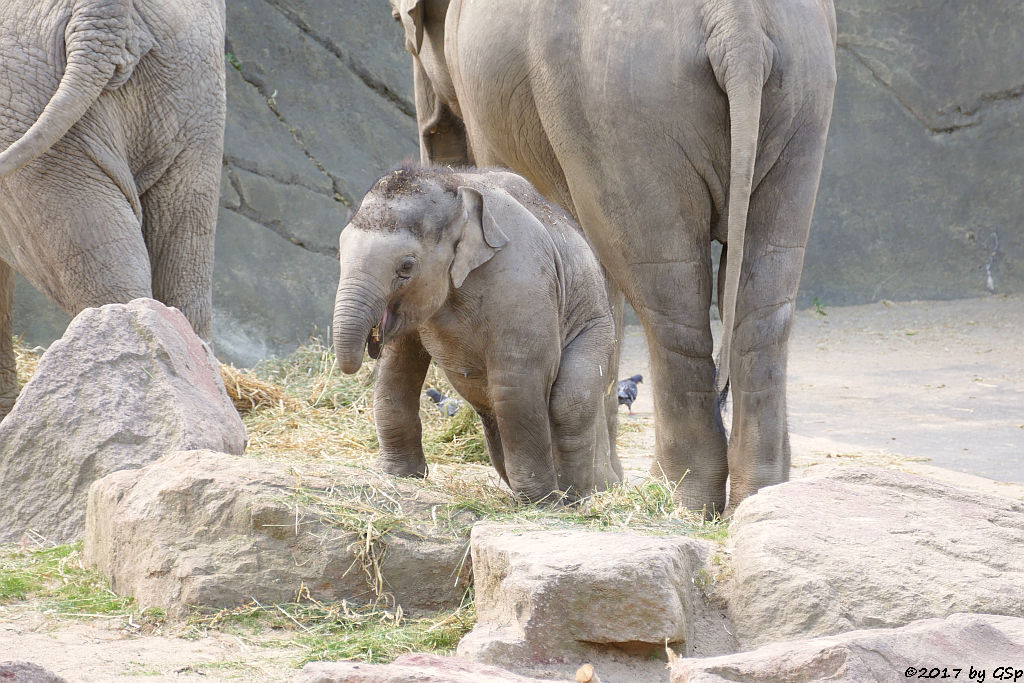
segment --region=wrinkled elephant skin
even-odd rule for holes
[[[11,330],[15,269],[72,316],[87,307],[151,297],[182,310],[199,336],[210,341],[213,253],[225,116],[223,0],[4,0],[0,25],[0,418],[10,410],[17,393]]]

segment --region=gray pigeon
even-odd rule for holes
[[[452,417],[457,413],[461,406],[460,402],[456,399],[445,396],[436,389],[431,388],[426,390],[426,395],[434,402],[441,414],[447,417]]]
[[[636,399],[638,394],[638,389],[637,384],[642,383],[643,379],[642,375],[638,374],[618,382],[618,405],[626,404],[631,415],[631,406]]]

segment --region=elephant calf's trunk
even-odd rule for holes
[[[334,311],[333,330],[334,347],[339,367],[345,374],[352,374],[358,371],[362,364],[367,338],[373,328],[379,321],[383,313],[384,303],[364,303],[366,292],[354,292],[347,289],[339,288]]]

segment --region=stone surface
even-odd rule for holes
[[[469,524],[476,518],[468,512],[457,512],[452,528],[445,525],[449,500],[412,482],[394,479],[370,470],[342,466],[301,474],[295,467],[207,451],[172,452],[144,469],[117,472],[97,482],[90,488],[85,539],[85,559],[108,578],[116,593],[134,596],[140,609],[158,606],[178,614],[187,606],[231,607],[255,601],[269,603],[294,601],[303,586],[314,600],[398,603],[407,611],[430,611],[459,605],[469,581],[469,569],[464,562]],[[394,526],[387,520],[402,520]]]
[[[922,677],[967,680],[983,680],[976,673],[984,670],[986,680],[1024,680],[1024,664],[1021,660],[1024,649],[1024,619],[1006,616],[955,614],[943,619],[921,620],[897,629],[858,630],[835,636],[770,644],[753,651],[710,658],[689,659],[680,657],[672,662],[671,683],[767,683],[777,681],[892,681]]]
[[[56,675],[38,664],[19,661],[0,662],[0,681],[7,683],[66,683],[65,679]]]
[[[923,298],[952,298],[985,295],[991,286],[1001,293],[1024,292],[1024,145],[1024,81],[1019,66],[1024,56],[1024,3],[1014,0],[937,4],[922,12],[919,0],[838,0],[838,93],[799,302],[809,307],[815,298],[828,305]],[[227,69],[228,114],[220,221],[215,278],[215,350],[222,357],[245,366],[270,353],[284,354],[314,334],[327,335],[337,234],[371,180],[401,160],[418,155],[413,110],[411,63],[387,2],[375,0],[233,0],[227,3],[229,51],[234,68]],[[68,318],[19,278],[15,326],[30,345],[46,344],[61,334]],[[251,242],[261,247],[250,255]]]
[[[815,297],[827,304],[865,303],[879,300],[944,299],[1024,291],[1024,200],[1024,148],[1018,142],[1024,133],[1024,3],[1014,0],[922,4],[917,0],[836,0],[838,35],[838,82],[833,117],[799,303],[808,307]]]
[[[300,674],[294,679],[294,683],[540,683],[542,679],[525,677],[495,667],[461,659],[419,653],[404,655],[388,665],[377,665],[358,662],[312,662],[304,666]]]
[[[170,451],[205,447],[239,454],[245,449],[246,431],[224,388],[216,360],[179,311],[149,299],[139,299],[127,304],[114,304],[86,310],[74,319],[62,338],[47,350],[11,413],[0,424],[0,541],[14,541],[29,529],[56,543],[77,539],[83,531],[88,488],[92,482],[118,470],[142,467]]]
[[[833,634],[857,629],[898,627],[916,620],[964,612],[1024,616],[1024,502],[985,495],[890,470],[842,466],[763,490],[738,505],[731,525],[728,544],[732,576],[725,587],[729,613],[742,649],[782,640]]]
[[[682,536],[656,536],[550,528],[527,530],[515,525],[480,523],[474,527],[471,538],[477,620],[477,627],[459,643],[458,655],[499,666],[526,667],[553,662],[579,663],[611,653],[634,656],[650,661],[652,655],[663,655],[666,638],[678,651],[693,655],[717,654],[735,649],[722,614],[707,603],[697,584],[715,544]]]

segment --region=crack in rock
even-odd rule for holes
[[[936,115],[942,118],[962,117],[971,119],[964,122],[952,123],[948,125],[936,125],[913,107],[910,103],[905,100],[891,82],[887,81],[872,64],[870,60],[849,44],[841,41],[836,46],[846,51],[889,93],[898,104],[930,133],[934,135],[950,134],[964,129],[976,127],[982,123],[981,112],[1000,103],[1024,98],[1024,84],[997,92],[981,94],[970,103],[952,105],[937,111]]]
[[[326,191],[311,184],[296,180],[287,179],[282,177],[277,174],[263,170],[256,163],[228,154],[224,154],[224,160],[226,164],[272,181],[279,184],[292,187],[298,187],[332,200],[336,200],[332,192]]]
[[[240,67],[236,67],[245,82],[254,87],[266,102],[270,110],[291,135],[296,145],[314,165],[324,175],[331,181],[333,190],[333,199],[351,208],[355,205],[354,199],[343,190],[343,182],[340,178],[329,172],[325,166],[308,148],[301,137],[300,131],[290,124],[278,108],[274,100],[277,91],[268,94],[268,88],[265,82],[247,71],[243,62]],[[227,52],[237,56],[229,38],[225,38],[225,48]]]
[[[415,106],[393,90],[385,83],[375,76],[350,53],[334,42],[327,36],[317,32],[292,10],[282,5],[281,0],[263,0],[275,9],[291,23],[315,42],[332,54],[370,89],[391,103],[402,113],[412,119],[416,118]]]
[[[241,182],[229,166],[227,170],[228,180],[239,198],[239,207],[235,208],[224,206],[226,210],[231,211],[267,229],[290,243],[311,253],[329,257],[335,260],[339,258],[338,249],[334,248],[311,246],[288,231],[280,221],[267,221],[248,204]]]

